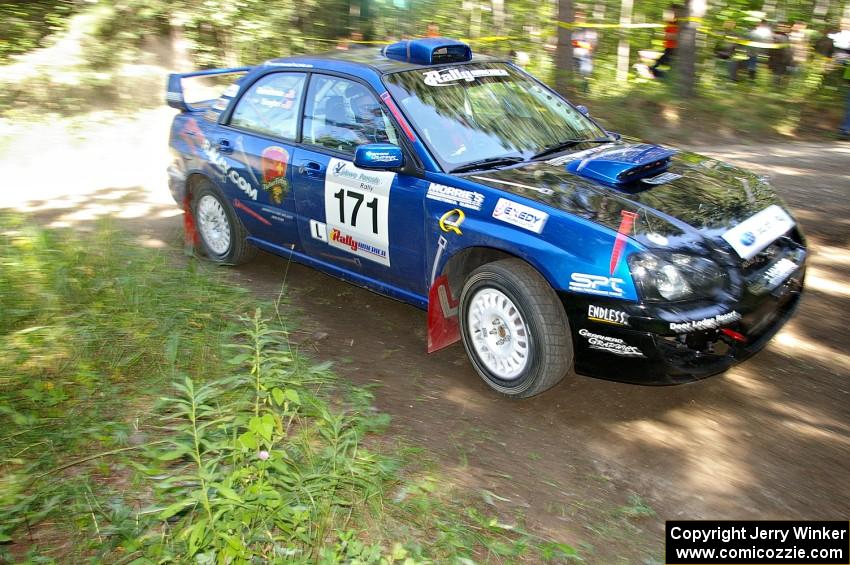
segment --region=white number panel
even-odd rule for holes
[[[385,171],[374,171],[357,168],[352,162],[333,158],[329,163],[325,179],[325,209],[328,244],[332,246],[367,259],[390,266],[388,219],[390,191],[396,173]]]

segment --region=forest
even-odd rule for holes
[[[675,139],[687,139],[686,122],[719,124],[719,133],[732,137],[746,136],[821,135],[833,132],[842,113],[844,84],[842,62],[846,60],[850,2],[839,0],[693,0],[676,5],[669,1],[602,0],[537,2],[525,0],[307,0],[303,2],[245,0],[223,1],[195,0],[34,0],[0,3],[0,62],[13,63],[23,54],[48,45],[77,22],[81,53],[74,62],[80,78],[60,87],[49,71],[50,60],[41,73],[26,74],[32,81],[15,80],[14,72],[1,79],[8,84],[0,98],[0,111],[33,112],[35,108],[68,113],[120,99],[129,108],[161,103],[146,88],[122,88],[114,73],[123,65],[144,64],[179,70],[258,63],[269,58],[293,54],[380,45],[401,38],[439,34],[468,41],[476,51],[513,59],[618,128],[639,136],[658,130]],[[669,59],[661,57],[672,40],[677,48]]]

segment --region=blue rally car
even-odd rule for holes
[[[461,339],[476,372],[494,389],[511,397],[528,397],[552,387],[569,372],[649,383],[676,383],[718,373],[760,349],[791,315],[801,296],[807,250],[797,223],[763,177],[702,156],[628,139],[602,129],[588,114],[509,62],[472,54],[468,45],[445,38],[428,38],[325,55],[281,58],[250,68],[210,70],[169,76],[167,102],[182,111],[174,118],[170,141],[174,160],[168,172],[174,200],[184,206],[203,253],[214,262],[236,265],[250,258],[259,247],[428,311],[428,351],[434,351]],[[190,105],[184,95],[184,81],[201,75],[236,75],[220,98]]]

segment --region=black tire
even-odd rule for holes
[[[473,366],[485,382],[495,390],[511,398],[527,398],[543,392],[560,382],[573,366],[573,347],[569,323],[563,306],[557,295],[544,278],[531,266],[519,259],[505,259],[483,265],[471,273],[465,282],[460,298],[459,321],[464,346]],[[470,321],[470,309],[477,297],[499,295],[491,293],[478,294],[487,289],[494,289],[507,297],[519,313],[524,324],[511,326],[522,329],[515,333],[508,330],[511,339],[528,340],[527,354],[520,357],[527,359],[516,376],[506,379],[495,373],[479,355],[474,340],[481,346],[482,340],[472,335],[482,336],[481,329],[471,327],[475,323]],[[491,329],[487,334],[494,334],[495,329]],[[510,324],[496,326],[507,328]]]
[[[231,205],[218,188],[205,179],[197,185],[192,200],[192,212],[199,238],[200,246],[203,253],[209,260],[215,263],[227,265],[237,265],[247,262],[256,255],[257,249],[247,242],[248,233]],[[201,216],[202,202],[210,198],[217,201],[223,212],[223,220],[222,225],[229,233],[229,243],[225,248],[221,248],[213,241],[209,241],[202,224],[204,220]]]

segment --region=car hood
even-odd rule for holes
[[[690,152],[676,152],[655,146],[630,142],[620,142],[597,146],[580,147],[578,151],[549,160],[529,163],[509,169],[473,174],[466,178],[500,190],[529,198],[617,230],[621,223],[623,210],[637,214],[631,236],[649,247],[664,247],[717,239],[728,230],[768,206],[782,203],[763,177],[714,159]],[[627,170],[629,166],[645,167],[651,177],[637,175],[627,182],[616,183],[616,173]],[[664,156],[664,164],[658,168],[658,155]],[[656,159],[644,164],[647,154]]]

